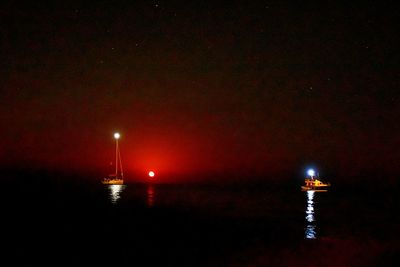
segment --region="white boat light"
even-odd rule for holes
[[[315,176],[315,171],[313,169],[309,169],[307,172],[308,175],[312,177]]]

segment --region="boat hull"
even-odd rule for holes
[[[122,185],[124,183],[122,179],[104,179],[102,182],[102,184],[109,185]]]
[[[301,188],[302,191],[307,191],[322,192],[327,192],[328,190],[328,188],[326,187],[319,188],[315,188],[303,186]]]
[[[305,185],[301,186],[302,191],[310,191],[323,192],[327,191],[330,186],[330,183],[324,183],[317,179],[313,179],[307,178],[309,179],[305,179]]]

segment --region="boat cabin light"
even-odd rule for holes
[[[315,171],[313,169],[309,169],[307,172],[307,174],[311,177],[315,176]]]

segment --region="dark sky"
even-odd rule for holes
[[[400,146],[399,61],[399,10],[391,5],[372,2],[357,4],[338,4],[336,0],[319,4],[311,2],[292,4],[263,1],[142,1],[100,1],[94,5],[69,2],[48,4],[28,4],[11,1],[0,6],[1,53],[0,119],[1,124],[0,157],[2,168],[15,167],[90,170],[106,170],[113,157],[114,141],[111,134],[116,130],[122,133],[121,147],[124,166],[127,172],[140,173],[152,169],[161,174],[235,173],[266,176],[273,173],[294,172],[313,165],[327,172],[356,174],[368,172],[399,173]]]

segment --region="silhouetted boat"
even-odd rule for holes
[[[116,141],[115,164],[115,174],[111,174],[107,177],[102,179],[102,183],[108,185],[122,185],[124,182],[123,172],[122,167],[122,163],[119,146],[118,141],[120,137],[120,133],[116,133],[115,132],[114,137]]]

